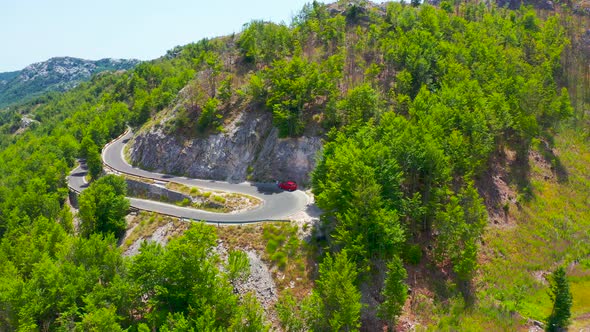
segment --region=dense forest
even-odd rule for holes
[[[570,94],[583,109],[588,102],[568,77],[568,59],[572,59],[571,39],[575,32],[568,13],[539,16],[531,9],[510,10],[480,3],[441,3],[439,7],[395,2],[378,5],[355,1],[327,5],[314,2],[304,7],[290,25],[254,21],[246,25],[240,34],[202,41],[170,50],[165,56],[125,72],[100,74],[69,92],[48,94],[0,113],[0,330],[119,330],[140,331],[267,330],[271,326],[255,296],[237,296],[232,282],[242,274],[244,254],[236,251],[225,264],[216,252],[216,228],[198,223],[166,246],[146,242],[135,257],[123,257],[117,245],[125,228],[125,183],[115,176],[101,176],[100,148],[128,126],[147,126],[182,93],[189,97],[166,129],[169,134],[181,131],[194,135],[221,132],[235,105],[272,112],[273,122],[283,137],[299,136],[311,131],[324,133],[325,144],[310,184],[318,206],[324,211],[312,244],[318,264],[313,291],[302,299],[284,291],[276,307],[281,326],[288,331],[312,330],[319,331],[368,329],[369,320],[394,329],[408,296],[407,268],[428,264],[432,270],[444,271],[447,293],[454,293],[463,304],[460,310],[478,310],[477,274],[480,249],[489,216],[478,186],[492,159],[510,150],[525,160],[531,148],[551,141],[560,122],[583,124],[583,111],[573,109]],[[94,182],[81,196],[79,217],[74,218],[67,203],[66,177],[81,157],[86,159]],[[486,318],[516,324],[509,310],[496,306]],[[524,180],[519,184],[518,202],[533,199],[531,184]],[[587,257],[589,248],[582,248],[564,264]],[[441,322],[440,329],[458,328],[464,321]],[[377,301],[367,303],[361,291],[369,288]],[[21,126],[24,115],[35,120],[27,129]],[[472,323],[475,330],[486,327]]]

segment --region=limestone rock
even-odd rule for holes
[[[163,127],[156,125],[138,135],[134,140],[130,152],[132,162],[142,167],[164,173],[183,175],[195,178],[241,182],[248,179],[255,181],[294,180],[301,184],[309,183],[310,173],[315,167],[317,155],[322,146],[320,137],[279,138],[277,129],[272,126],[272,115],[266,112],[242,111],[227,128],[226,132],[203,137],[192,138],[176,137],[164,134]]]

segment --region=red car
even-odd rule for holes
[[[294,191],[297,190],[297,186],[296,182],[292,181],[286,181],[284,182],[280,182],[278,183],[278,187],[284,190],[290,191]]]

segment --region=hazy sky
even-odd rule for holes
[[[0,72],[19,70],[32,63],[43,61],[55,56],[71,56],[94,60],[107,57],[120,58],[134,58],[144,60],[157,58],[176,45],[182,45],[208,37],[213,37],[241,31],[242,25],[253,19],[261,19],[289,23],[291,19],[309,0],[159,0],[0,0]]]

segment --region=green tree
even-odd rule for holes
[[[219,88],[218,96],[220,101],[224,103],[231,101],[231,97],[233,92],[232,89],[233,89],[232,84],[233,77],[231,74],[224,78],[221,82]]]
[[[285,25],[268,22],[259,21],[255,20],[245,25],[243,31],[238,40],[238,45],[242,54],[247,61],[259,64],[265,63],[269,64],[274,60],[279,59],[291,53],[292,45],[290,30]]]
[[[88,173],[92,180],[97,180],[101,174],[103,170],[102,159],[100,152],[96,149],[91,149],[87,152],[86,163],[88,169]]]
[[[217,78],[221,72],[223,68],[223,63],[220,58],[218,54],[211,52],[205,52],[203,55],[204,62],[206,66],[205,67],[205,74],[208,79],[209,90],[209,94],[211,97],[215,97],[217,92]]]
[[[487,214],[481,198],[472,183],[469,183],[466,188],[463,188],[458,195],[451,196],[448,203],[445,206],[444,210],[440,211],[435,222],[435,227],[439,234],[437,238],[436,251],[437,257],[440,261],[445,258],[449,258],[453,264],[453,269],[457,275],[458,279],[464,282],[469,282],[477,268],[477,243],[481,237],[485,226],[487,222]]]
[[[452,13],[453,11],[453,5],[448,1],[442,1],[440,4],[441,9],[448,13]]]
[[[205,104],[199,117],[198,122],[198,128],[202,131],[208,128],[213,124],[217,122],[218,118],[217,117],[217,108],[220,102],[217,98],[210,98]]]
[[[277,314],[280,320],[281,324],[285,331],[290,332],[294,332],[305,331],[306,329],[304,318],[302,316],[301,305],[288,289],[281,296],[276,304]]]
[[[142,313],[154,328],[165,326],[170,329],[183,326],[196,331],[211,330],[234,330],[263,331],[267,329],[262,309],[253,297],[244,297],[242,302],[234,292],[228,278],[218,270],[219,257],[213,252],[216,245],[216,236],[214,227],[200,223],[193,223],[183,236],[173,240],[165,247],[152,243],[142,243],[139,255],[135,256],[129,270],[130,279],[136,281],[137,291],[135,297],[139,303],[135,310]]]
[[[378,312],[379,316],[388,322],[388,329],[391,331],[395,330],[396,320],[402,312],[402,309],[407,297],[408,288],[404,281],[407,277],[407,273],[400,258],[396,256],[387,265],[387,274],[382,292],[384,299],[383,303],[379,305]]]
[[[361,268],[369,267],[372,259],[379,258],[389,259],[400,247],[405,237],[396,208],[400,205],[402,180],[399,166],[395,158],[391,158],[391,149],[382,142],[375,141],[376,128],[366,127],[351,136],[341,134],[324,148],[324,155],[313,174],[313,188],[317,203],[327,214],[323,221],[331,232],[335,247],[347,252],[349,258],[359,264]]]
[[[105,123],[106,118],[97,116],[87,127],[87,132],[86,136],[89,136],[97,146],[102,146],[107,143],[107,140],[109,136],[109,130]]]
[[[69,167],[73,166],[75,159],[78,154],[80,145],[73,135],[68,133],[64,133],[60,136],[58,144],[59,148],[62,152],[62,154]]]
[[[79,202],[80,207],[79,214],[81,220],[80,227],[80,233],[87,237],[94,233],[101,233],[105,234],[112,233],[118,238],[122,236],[126,228],[125,217],[128,212],[129,206],[129,201],[125,198],[127,189],[125,180],[121,177],[113,175],[108,175],[94,182],[80,195]]]
[[[319,270],[320,276],[305,308],[308,325],[311,330],[320,331],[358,331],[360,326],[361,296],[360,292],[355,284],[358,274],[357,269],[354,263],[348,259],[346,253],[340,253],[333,256],[328,254],[320,265]]]
[[[348,92],[347,97],[338,104],[338,109],[341,110],[340,121],[343,124],[350,124],[366,122],[372,117],[379,114],[379,98],[378,94],[370,85],[365,83],[358,86],[352,89]]]
[[[102,159],[100,154],[100,150],[93,139],[90,135],[85,135],[80,145],[80,149],[79,153],[81,157],[86,159],[86,163],[90,177],[94,180],[98,179],[98,178],[102,171]]]
[[[288,61],[280,60],[273,62],[273,66],[265,71],[265,76],[268,80],[269,86],[266,102],[266,106],[273,112],[273,118],[274,124],[278,127],[280,136],[296,136],[302,134],[304,128],[303,115],[304,109],[317,98],[322,90],[322,84],[317,63],[313,62],[309,62],[301,57],[297,56]]]
[[[270,326],[265,323],[264,310],[252,292],[250,292],[244,296],[238,308],[236,308],[236,318],[233,319],[233,324],[227,329],[229,330],[249,332],[266,332],[270,330]]]
[[[572,300],[572,295],[570,291],[566,273],[564,267],[560,266],[553,272],[551,277],[550,296],[553,303],[553,308],[551,313],[547,320],[547,331],[565,331],[570,323]]]
[[[190,322],[184,315],[183,313],[169,313],[167,317],[165,325],[160,327],[160,331],[167,332],[173,331],[176,332],[188,332],[195,331]]]
[[[118,323],[119,318],[115,312],[116,308],[101,308],[94,311],[88,313],[83,316],[83,321],[77,325],[81,330],[94,332],[109,331],[117,332],[118,331],[124,331]]]
[[[74,232],[73,219],[73,215],[69,206],[64,204],[59,214],[58,221],[58,222],[64,230],[65,231],[69,234],[73,234]]]
[[[80,147],[79,154],[81,158],[87,158],[89,152],[93,150],[97,150],[98,148],[96,144],[90,135],[85,135],[82,140],[80,144]]]

